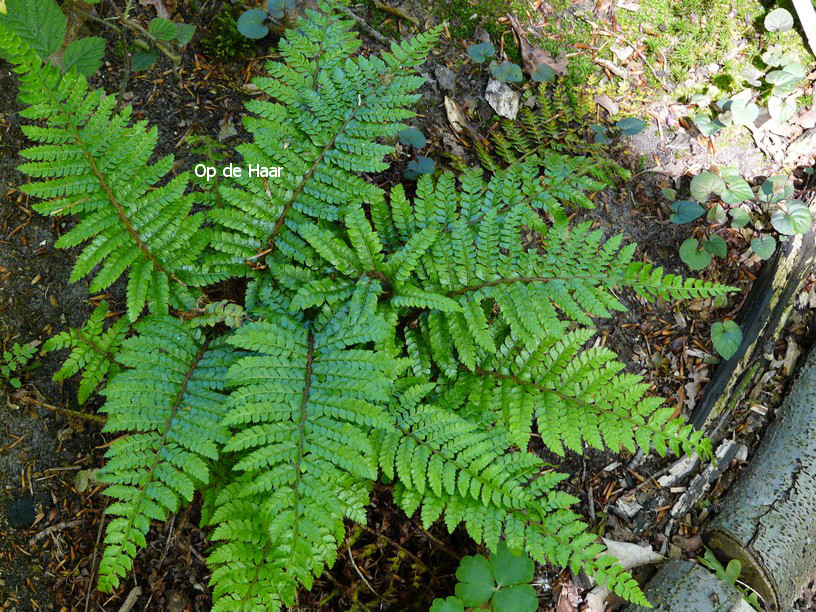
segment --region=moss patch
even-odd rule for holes
[[[769,9],[758,0],[678,0],[671,2],[664,0],[641,0],[639,11],[618,10],[617,17],[624,33],[631,40],[645,43],[647,56],[656,65],[665,64],[672,80],[677,84],[685,81],[690,71],[699,66],[714,62],[725,64],[717,85],[727,92],[740,83],[739,72],[748,65],[756,62],[760,54],[760,49],[770,44],[781,43],[785,48],[796,52],[804,60],[811,57],[797,32],[767,33],[764,29],[763,20]],[[729,56],[741,38],[747,42],[736,56]]]

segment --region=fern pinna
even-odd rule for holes
[[[48,348],[72,348],[64,375],[86,368],[85,394],[101,384],[104,372],[116,373],[104,391],[107,431],[121,434],[109,449],[100,476],[112,501],[97,585],[106,593],[119,590],[154,521],[161,521],[201,492],[203,520],[213,543],[209,556],[215,610],[268,610],[290,605],[334,561],[345,536],[345,521],[364,522],[374,481],[391,482],[398,505],[428,526],[440,519],[451,530],[462,523],[472,538],[494,550],[501,542],[538,560],[585,570],[629,600],[645,603],[635,581],[615,562],[571,507],[577,500],[558,489],[566,476],[553,471],[528,446],[534,431],[554,453],[595,448],[709,453],[708,442],[677,419],[606,348],[590,348],[594,320],[624,309],[616,294],[625,288],[645,299],[711,297],[727,292],[727,287],[671,275],[635,259],[635,246],[566,220],[570,207],[593,205],[580,189],[600,185],[573,183],[546,150],[485,176],[478,170],[422,178],[409,190],[398,184],[385,193],[366,176],[383,169],[422,80],[413,73],[434,43],[437,30],[393,46],[381,55],[359,56],[360,43],[335,1],[324,0],[287,32],[279,47],[283,61],[268,64],[269,76],[256,82],[267,98],[248,102],[250,141],[238,147],[246,165],[284,166],[284,177],[273,181],[248,175],[220,186],[220,198],[206,198],[189,186],[185,173],[168,180],[172,159],[152,162],[157,133],[138,123],[73,70],[63,74],[43,61],[0,22],[0,54],[18,67],[25,116],[39,122],[24,129],[37,144],[23,153],[30,161],[21,168],[38,180],[24,187],[45,214],[75,214],[77,223],[58,244],[83,247],[72,278],[94,274],[93,289],[105,287],[127,271],[127,318],[135,323],[103,329],[104,310],[95,311],[84,333],[61,335]],[[231,301],[208,299],[208,284],[243,277],[247,291]],[[92,358],[83,336],[103,348]]]

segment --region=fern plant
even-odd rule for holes
[[[648,300],[717,296],[729,289],[703,281],[681,279],[634,259],[635,246],[565,220],[570,207],[592,205],[573,190],[552,189],[554,168],[538,167],[552,157],[531,156],[485,178],[479,171],[420,178],[412,194],[399,185],[385,192],[366,176],[381,170],[423,81],[413,73],[435,42],[436,29],[366,58],[358,54],[360,43],[334,0],[324,0],[287,32],[279,47],[283,61],[268,64],[269,77],[256,80],[268,99],[248,102],[250,141],[238,147],[246,166],[284,166],[285,174],[277,181],[251,175],[220,185],[218,199],[189,190],[186,174],[169,180],[170,158],[151,164],[157,134],[141,122],[129,125],[130,109],[114,113],[112,102],[74,70],[64,74],[44,63],[0,21],[0,54],[18,67],[25,116],[42,124],[25,127],[36,145],[22,153],[32,160],[21,168],[38,179],[24,189],[46,200],[37,209],[47,214],[76,214],[77,224],[60,242],[61,246],[84,245],[72,278],[95,274],[91,287],[100,288],[128,272],[127,304],[134,331],[120,346],[106,344],[120,370],[104,389],[107,431],[121,434],[109,449],[100,477],[111,500],[98,586],[107,593],[119,589],[151,527],[202,492],[202,524],[210,530],[214,610],[268,610],[293,605],[298,592],[335,561],[347,520],[364,523],[374,481],[391,482],[398,505],[428,526],[440,519],[451,530],[462,523],[475,541],[590,573],[627,600],[646,603],[636,583],[613,559],[570,507],[578,500],[558,489],[566,475],[555,472],[528,447],[534,430],[554,452],[595,447],[710,453],[709,443],[678,420],[606,349],[588,348],[594,320],[624,309],[615,294],[625,288]],[[239,278],[244,294],[213,301],[209,284]],[[100,336],[95,318],[87,328]]]
[[[69,356],[53,377],[55,381],[65,380],[81,372],[80,383],[78,389],[78,400],[81,405],[100,387],[107,378],[115,376],[120,370],[115,358],[129,330],[127,319],[119,318],[106,328],[105,321],[109,315],[107,302],[102,300],[83,327],[60,332],[47,340],[43,346],[42,352],[70,349]]]
[[[570,191],[598,191],[605,183],[610,184],[629,177],[629,172],[611,159],[601,146],[587,139],[585,129],[592,123],[595,104],[588,97],[587,91],[578,89],[562,77],[550,83],[542,83],[529,95],[535,102],[535,109],[525,103],[520,106],[519,115],[515,121],[503,119],[498,129],[491,132],[489,141],[473,140],[475,152],[483,168],[492,171],[531,157],[540,157],[539,164],[545,166],[544,179],[552,180],[551,191],[562,187]]]

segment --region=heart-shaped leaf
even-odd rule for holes
[[[178,33],[176,39],[179,45],[183,46],[189,43],[192,39],[194,35],[196,28],[194,25],[183,23],[178,24]]]
[[[755,87],[759,87],[761,84],[760,78],[763,76],[763,72],[753,66],[749,66],[740,71],[740,76],[749,84]]]
[[[770,67],[777,67],[782,66],[796,60],[796,58],[792,53],[787,51],[779,44],[775,44],[768,49],[761,57],[763,62]]]
[[[540,83],[544,83],[552,81],[555,78],[556,74],[555,70],[549,65],[542,62],[534,68],[531,74],[531,79],[536,82]]]
[[[591,128],[594,134],[594,142],[597,144],[609,144],[610,140],[607,135],[609,130],[604,126],[596,124],[590,124],[590,128]]]
[[[751,240],[750,247],[751,249],[760,259],[765,260],[769,259],[773,254],[776,248],[776,239],[772,236],[766,235],[764,236],[756,237]]]
[[[535,569],[535,564],[527,555],[516,555],[508,549],[506,542],[500,542],[496,551],[490,558],[490,562],[495,583],[500,587],[527,584],[533,580]]]
[[[689,200],[682,200],[673,203],[671,206],[673,213],[670,217],[670,219],[673,223],[680,224],[688,223],[698,218],[704,214],[705,210],[696,202]]]
[[[796,102],[790,98],[782,98],[771,95],[768,101],[768,110],[772,118],[777,125],[780,125],[784,123],[794,115],[797,109]]]
[[[714,119],[702,114],[698,114],[693,117],[694,122],[698,129],[704,136],[708,137],[712,136],[724,128],[725,126],[721,121]]]
[[[732,218],[732,227],[738,229],[746,226],[751,220],[751,216],[745,209],[741,208],[734,208],[729,211]]]
[[[714,323],[711,328],[711,335],[713,346],[717,353],[725,359],[728,359],[734,355],[738,349],[742,341],[742,332],[740,328],[734,321],[726,320],[726,321]]]
[[[687,238],[681,245],[679,251],[679,255],[682,261],[688,265],[693,270],[701,270],[708,266],[711,260],[711,254],[706,251],[695,238]]]
[[[510,82],[521,83],[523,80],[523,76],[521,68],[516,63],[505,61],[499,64],[492,64],[490,67],[490,72],[494,79],[503,83]]]
[[[102,60],[105,48],[105,39],[98,37],[85,37],[73,41],[66,49],[63,55],[63,68],[67,71],[73,66],[82,74],[86,76],[90,76],[96,72],[102,64]]]
[[[757,198],[760,202],[769,203],[777,203],[789,197],[793,194],[794,188],[787,175],[774,175],[765,180],[761,186],[757,194]]]
[[[445,599],[440,598],[436,598],[431,605],[429,612],[464,612],[464,604],[460,599],[454,596],[450,596]]]
[[[415,160],[410,161],[403,174],[406,179],[413,180],[424,174],[432,174],[435,169],[435,164],[433,160],[424,156],[417,156]]]
[[[730,109],[734,123],[738,125],[745,126],[753,124],[759,114],[759,108],[754,102],[738,100],[733,102]]]
[[[721,198],[727,204],[736,204],[744,201],[753,199],[754,195],[753,191],[749,183],[739,176],[730,176],[725,179],[727,187],[722,193]]]
[[[632,117],[628,117],[620,120],[616,123],[616,126],[624,136],[631,136],[640,133],[648,124],[644,121],[638,118]]]
[[[766,15],[764,22],[765,28],[770,32],[784,32],[793,28],[794,23],[792,15],[786,10],[782,8],[777,8]]]
[[[776,70],[768,73],[765,78],[768,83],[773,85],[773,94],[777,96],[786,96],[792,93],[796,88],[802,77],[797,73],[793,73],[783,69],[784,70]]]
[[[720,224],[724,223],[727,219],[725,210],[719,203],[710,208],[706,216],[707,221],[716,224]]]
[[[721,194],[725,187],[725,183],[721,177],[708,171],[704,171],[693,178],[690,185],[690,192],[693,198],[700,202],[706,202],[712,194],[717,195]]]
[[[399,133],[399,140],[403,145],[410,146],[417,148],[423,148],[427,143],[425,135],[418,128],[409,127]]]
[[[270,30],[266,24],[267,14],[265,11],[258,9],[251,9],[243,13],[239,18],[237,24],[238,31],[247,38],[254,39],[260,39],[265,37]]]
[[[812,223],[812,216],[810,211],[806,204],[798,200],[787,200],[780,208],[772,213],[771,218],[771,223],[773,227],[783,235],[788,235],[803,234],[810,230]]]
[[[287,12],[289,12],[295,9],[297,5],[297,0],[268,0],[267,7],[269,14],[274,18],[280,20],[284,18]]]
[[[727,243],[723,238],[717,235],[712,235],[707,239],[703,239],[701,243],[705,250],[712,255],[724,259],[727,255]]]
[[[483,63],[494,56],[496,50],[493,44],[489,42],[482,42],[482,43],[471,45],[467,47],[467,54],[473,61],[479,64]]]
[[[456,597],[460,599],[465,606],[478,607],[488,602],[494,591],[494,580],[490,564],[487,558],[481,555],[467,556],[462,559],[455,575],[459,581],[455,588]]]
[[[168,19],[157,17],[151,20],[149,24],[149,32],[152,37],[158,40],[165,41],[173,41],[178,35],[178,26]]]

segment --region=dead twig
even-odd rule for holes
[[[28,543],[29,547],[33,547],[38,542],[50,534],[56,532],[72,528],[78,525],[82,522],[82,519],[78,519],[71,521],[63,521],[57,524],[51,526],[41,531],[29,539]]]
[[[352,553],[350,547],[347,546],[347,549],[351,563],[356,572],[360,577],[372,593],[376,596],[382,601],[386,601],[373,587],[367,579],[363,574],[357,565],[355,561]]]
[[[93,421],[104,425],[107,421],[106,416],[85,413],[59,407],[48,404],[27,396],[14,396],[14,399],[23,403],[35,405],[57,413],[76,418]]]
[[[357,15],[350,9],[344,6],[337,6],[339,11],[355,20],[364,31],[378,41],[385,44],[389,44],[393,41],[368,24],[365,19],[362,18]]]

